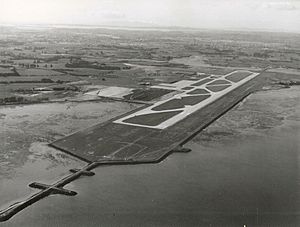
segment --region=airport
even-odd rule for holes
[[[298,173],[299,133],[299,38],[297,34],[239,31],[218,31],[182,28],[154,29],[124,28],[40,26],[0,26],[0,221],[3,226],[179,226],[293,226],[297,223],[299,207]]]

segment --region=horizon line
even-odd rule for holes
[[[119,30],[161,30],[166,29],[164,30],[185,31],[198,31],[202,30],[211,31],[237,32],[245,32],[276,33],[283,33],[300,34],[300,31],[278,30],[271,29],[255,28],[225,28],[193,27],[177,25],[172,25],[168,26],[162,25],[147,25],[143,26],[131,25],[120,25],[98,24],[83,24],[61,23],[6,23],[8,22],[1,23],[0,21],[0,26],[27,27],[25,26],[38,27],[48,27],[46,28],[64,27],[79,28],[83,29],[88,28],[92,28],[96,29],[99,28]]]

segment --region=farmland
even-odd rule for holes
[[[26,209],[7,222],[7,226],[41,226],[45,220],[50,225],[76,223],[75,226],[92,225],[96,222],[107,225],[124,223],[124,226],[143,225],[146,218],[156,226],[176,224],[182,226],[191,226],[227,223],[234,225],[262,223],[273,224],[283,223],[294,224],[299,207],[297,203],[297,157],[299,149],[299,125],[300,35],[287,33],[243,32],[182,29],[150,30],[120,29],[89,27],[63,27],[1,26],[0,31],[0,149],[0,178],[1,192],[0,205],[2,210],[35,194],[36,190],[26,186],[34,182],[52,183],[64,177],[70,169],[84,167],[84,162],[112,158],[128,160],[138,157],[143,161],[150,157],[161,158],[159,151],[163,148],[163,156],[180,141],[184,141],[187,147],[193,150],[187,154],[175,153],[156,165],[112,166],[94,169],[95,177],[83,177],[65,186],[79,193],[72,198],[53,196],[44,199]],[[248,75],[255,75],[255,79],[247,80]],[[81,207],[88,207],[91,212],[87,212]]]
[[[57,99],[62,98],[68,100],[68,97],[82,97],[87,88],[81,84],[77,84],[75,89],[69,89],[68,83],[84,81],[92,85],[115,86],[131,88],[142,90],[148,86],[166,82],[173,82],[184,79],[196,79],[200,76],[197,72],[223,75],[236,69],[246,69],[258,71],[266,67],[287,70],[299,70],[300,57],[299,53],[300,39],[298,34],[243,32],[229,32],[188,30],[180,31],[176,30],[162,31],[145,30],[141,31],[131,30],[121,30],[105,28],[70,28],[48,27],[42,29],[27,27],[23,28],[6,26],[1,28],[0,47],[0,84],[1,88],[0,97],[2,99],[21,96],[25,93],[31,93],[35,89],[58,85],[60,88],[50,94],[42,94],[35,92],[35,98],[26,97],[27,103]],[[66,92],[62,95],[64,88]]]

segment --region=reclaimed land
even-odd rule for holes
[[[94,162],[106,160],[110,161],[115,160],[131,163],[144,163],[159,162],[177,147],[183,145],[211,123],[224,114],[251,93],[261,87],[260,76],[244,84],[217,100],[213,103],[197,111],[178,123],[164,130],[160,130],[148,128],[113,123],[118,117],[104,123],[99,124],[56,141],[50,144],[52,146],[88,162]]]

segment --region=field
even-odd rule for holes
[[[299,51],[300,38],[298,34],[231,32],[193,31],[180,31],[176,30],[167,32],[157,31],[146,31],[122,30],[99,28],[88,29],[80,28],[59,28],[51,27],[42,30],[29,28],[22,30],[16,27],[2,27],[3,34],[0,41],[0,81],[19,82],[18,86],[7,86],[6,92],[1,91],[1,98],[18,96],[24,82],[24,90],[37,87],[37,83],[42,79],[47,79],[61,85],[70,82],[84,80],[96,85],[115,86],[138,89],[139,93],[148,86],[165,82],[169,83],[184,79],[199,78],[198,72],[221,75],[239,69],[246,69],[258,71],[266,67],[274,69],[279,68],[298,71],[300,58]],[[76,96],[80,95],[82,87],[78,86]],[[56,99],[55,95],[50,95],[48,99]]]

